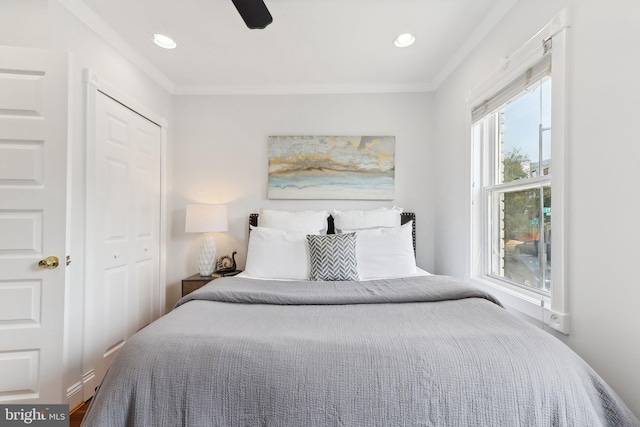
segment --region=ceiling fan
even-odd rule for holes
[[[271,23],[273,19],[263,0],[232,0],[232,1],[248,28],[253,29],[263,29]]]

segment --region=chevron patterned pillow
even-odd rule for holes
[[[310,263],[310,280],[315,281],[343,281],[358,280],[358,276],[356,254],[356,233],[347,233],[343,234],[313,235],[306,235],[309,247]]]

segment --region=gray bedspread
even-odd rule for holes
[[[277,282],[235,278],[220,278],[179,301],[174,310],[136,334],[117,354],[84,419],[83,426],[194,426],[492,426],[640,426],[626,406],[582,359],[557,339],[506,312],[493,297],[450,277],[431,276],[362,282]]]

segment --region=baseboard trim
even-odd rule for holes
[[[82,382],[78,381],[67,389],[66,396],[66,401],[70,408],[74,408],[70,412],[75,410],[80,407],[84,403],[83,396],[83,386]]]
[[[85,402],[94,396],[95,392],[96,382],[95,370],[92,369],[83,375],[82,381],[83,399]]]

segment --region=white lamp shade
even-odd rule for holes
[[[227,205],[205,204],[189,204],[186,208],[185,232],[199,232],[203,233],[216,232],[226,232],[228,229]]]

